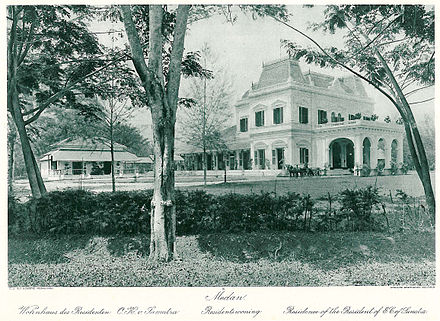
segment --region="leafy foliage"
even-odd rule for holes
[[[282,231],[379,231],[388,228],[380,207],[384,202],[377,189],[370,186],[366,188],[342,191],[338,198],[329,195],[326,199],[328,206],[323,207],[319,200],[313,199],[308,195],[289,193],[280,197],[272,193],[250,194],[245,195],[230,193],[217,196],[200,191],[176,191],[177,227],[177,234],[185,235],[216,233],[254,232],[263,230]],[[9,202],[9,224],[11,233],[30,232],[54,235],[65,234],[121,235],[130,235],[149,232],[150,208],[152,191],[143,192],[139,191],[96,194],[82,190],[52,191],[40,199],[33,199],[23,204],[10,197]]]
[[[353,231],[358,230],[369,230],[373,229],[378,225],[375,221],[373,214],[373,208],[380,203],[380,197],[378,193],[378,189],[370,186],[364,189],[352,190],[347,189],[341,192],[341,214],[347,216],[347,221]]]
[[[308,63],[314,63],[322,67],[334,67],[344,65],[352,67],[377,87],[388,89],[391,81],[388,77],[383,66],[375,54],[375,49],[379,48],[403,88],[410,84],[434,84],[434,50],[433,46],[434,18],[434,12],[432,8],[421,5],[331,5],[326,7],[324,20],[320,23],[314,24],[312,28],[334,33],[338,29],[343,29],[347,31],[345,39],[345,48],[322,48],[318,50],[311,48],[303,48],[294,42],[287,40],[281,41],[289,55],[298,59],[303,59]],[[367,34],[370,40],[364,40]]]

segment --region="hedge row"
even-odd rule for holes
[[[211,195],[203,191],[176,191],[177,235],[190,235],[208,233],[227,233],[232,232],[266,230],[280,231],[284,230],[335,231],[378,230],[389,229],[390,224],[385,212],[381,210],[383,204],[376,188],[369,187],[362,189],[346,190],[328,200],[314,200],[308,195],[302,195],[294,193],[278,196],[272,193]],[[81,190],[53,191],[38,199],[32,199],[25,203],[17,202],[13,197],[9,197],[9,209],[8,220],[10,233],[18,233],[29,232],[45,234],[62,234],[131,235],[150,232],[150,205],[153,191],[127,191],[112,193],[107,192],[97,193]]]

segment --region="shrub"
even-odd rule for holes
[[[371,169],[368,164],[363,164],[361,171],[361,175],[365,177],[370,175],[371,171]]]
[[[398,169],[399,169],[396,163],[393,161],[392,163],[391,161],[390,174],[392,175],[396,175],[398,173]]]
[[[367,188],[355,190],[346,189],[340,193],[341,210],[341,214],[346,216],[348,226],[351,226],[352,231],[359,231],[374,230],[379,228],[375,219],[373,211],[373,207],[379,204],[381,200],[376,187],[368,186]]]
[[[402,174],[406,175],[408,172],[409,168],[408,164],[404,163],[402,163],[400,169],[402,173]]]
[[[379,159],[377,163],[376,172],[377,170],[377,175],[383,175],[384,170],[385,166],[385,161],[383,159]]]
[[[176,191],[176,230],[178,235],[191,235],[196,234],[250,232],[263,230],[284,231],[317,231],[374,230],[382,229],[383,224],[378,220],[382,217],[374,208],[381,202],[377,188],[369,187],[364,189],[345,190],[336,198],[330,195],[324,199],[314,200],[310,196],[293,193],[279,196],[273,193],[249,194],[234,194],[212,195],[202,191]],[[106,192],[96,193],[80,190],[53,191],[38,199],[32,199],[24,204],[11,197],[9,199],[9,215],[8,220],[10,233],[31,232],[41,234],[57,235],[62,234],[125,235],[146,234],[150,233],[150,218],[152,191],[124,191],[113,193]],[[327,200],[329,206],[324,208],[317,206],[317,201]]]

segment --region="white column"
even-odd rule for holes
[[[235,169],[241,169],[240,166],[240,162],[239,164],[240,158],[240,150],[236,150],[235,153],[235,162],[237,165]]]
[[[398,147],[397,158],[397,162],[398,164],[403,163],[403,138],[397,140],[398,142]]]
[[[388,145],[385,145],[385,168],[387,169],[391,167],[391,142],[388,142]]]
[[[252,160],[251,162],[252,170],[255,170],[256,168],[256,161],[254,155],[255,157],[254,153],[255,149],[254,150],[254,146],[251,142],[250,151],[250,159]]]
[[[324,161],[323,168],[326,165],[328,168],[330,165],[330,154],[329,156],[330,150],[328,146],[325,146],[324,151],[325,155],[324,153]]]
[[[371,140],[372,138],[370,149],[370,167],[371,169],[375,169],[377,166],[377,137],[372,137]]]
[[[355,167],[361,167],[363,163],[363,148],[362,139],[360,136],[356,136],[358,137],[355,137],[354,148],[354,162]]]

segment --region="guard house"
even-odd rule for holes
[[[77,140],[66,139],[54,145],[52,150],[44,155],[39,159],[39,163],[41,174],[43,178],[61,178],[82,175],[86,176],[95,175],[107,175],[111,173],[111,154],[109,144],[101,142],[96,142],[89,139],[75,139]],[[150,169],[153,162],[151,159],[144,157],[140,158],[134,154],[129,152],[125,146],[115,143],[114,146],[115,174],[119,175],[128,174],[134,174],[138,172],[140,168],[144,169],[146,168]]]

